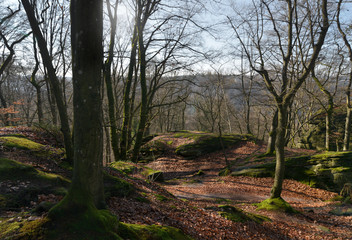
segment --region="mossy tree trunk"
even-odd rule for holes
[[[50,82],[50,85],[53,90],[60,117],[61,125],[61,130],[63,134],[67,160],[68,162],[72,162],[73,158],[73,147],[71,139],[71,133],[67,111],[67,110],[58,78],[57,78],[55,69],[53,65],[51,57],[48,50],[46,42],[41,31],[37,20],[34,11],[33,6],[29,2],[29,0],[21,0],[23,6],[25,10],[33,33],[37,41],[45,68],[47,70]]]
[[[107,59],[105,60],[104,69],[104,78],[106,86],[107,97],[108,101],[108,110],[110,130],[111,143],[113,151],[115,161],[117,161],[119,156],[119,140],[117,130],[116,114],[115,113],[116,109],[115,108],[115,97],[114,97],[112,80],[111,71],[111,67],[113,60],[114,55],[115,39],[117,23],[117,13],[118,1],[115,2],[115,5],[112,13],[111,5],[109,0],[106,1],[108,11],[108,15],[110,20],[111,25],[110,36],[110,40]]]

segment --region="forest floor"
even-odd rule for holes
[[[273,182],[272,178],[235,177],[231,176],[221,177],[217,173],[226,166],[225,156],[233,166],[247,166],[261,163],[253,157],[265,152],[266,146],[248,141],[240,143],[224,151],[204,155],[192,160],[183,158],[175,154],[170,150],[154,161],[145,165],[154,169],[163,171],[165,180],[163,184],[147,181],[136,171],[128,175],[110,168],[105,168],[109,173],[129,182],[135,187],[136,191],[128,196],[115,196],[107,199],[109,209],[119,217],[120,221],[127,223],[166,225],[176,227],[195,239],[352,239],[352,216],[339,216],[332,213],[335,209],[351,208],[351,205],[346,205],[333,201],[327,201],[338,195],[335,193],[311,187],[293,180],[285,180],[282,196],[298,213],[291,213],[257,210],[254,204],[268,198]],[[35,157],[23,150],[2,148],[0,154],[0,158],[6,158],[30,164],[43,171],[53,173],[60,173],[69,177],[71,173],[62,169],[56,162]],[[231,205],[248,213],[259,214],[267,217],[271,220],[258,223],[253,221],[241,222],[234,222],[225,218],[219,214],[219,205]],[[1,219],[17,219],[19,212],[27,212],[21,218],[33,218],[29,210],[42,201],[59,201],[62,197],[58,196],[41,194],[31,205],[14,210],[1,211]],[[11,134],[20,133],[31,139],[44,144],[49,144],[54,141],[46,136],[41,136],[23,127],[22,129],[11,130]],[[314,151],[290,149],[286,149],[286,156],[296,156],[314,154]],[[0,135],[8,135],[10,130],[6,129],[0,129]],[[182,144],[181,140],[170,145],[170,149],[174,148]],[[44,217],[45,213],[34,218]],[[8,184],[14,184],[2,182],[1,186]],[[197,174],[201,169],[204,174]],[[168,136],[162,136],[167,141]]]

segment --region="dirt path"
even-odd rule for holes
[[[289,235],[294,239],[352,239],[352,216],[338,216],[331,214],[331,210],[351,208],[351,206],[336,206],[336,203],[327,201],[338,194],[310,187],[306,185],[293,180],[285,180],[283,190],[282,197],[293,207],[301,213],[292,215],[284,213],[276,213],[264,211],[257,211],[253,203],[257,203],[269,197],[271,187],[273,183],[273,178],[229,177],[219,177],[217,172],[225,166],[225,161],[223,155],[218,153],[214,153],[192,160],[186,160],[174,155],[170,154],[151,163],[147,166],[163,171],[167,180],[163,187],[177,197],[186,199],[193,204],[202,208],[206,208],[220,204],[230,204],[246,211],[267,216],[272,219],[272,222],[263,224],[277,231],[290,232]],[[254,153],[257,155],[265,151],[265,146],[247,142],[226,151],[226,155],[229,161],[236,166],[258,164],[258,161],[252,161],[251,157]],[[299,154],[313,154],[313,151],[289,150],[286,155],[293,156]],[[195,175],[200,170],[204,171],[204,175]]]

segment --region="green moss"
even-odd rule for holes
[[[135,200],[139,202],[146,203],[150,203],[149,199],[148,199],[144,197],[143,197],[139,196],[141,197],[136,197]]]
[[[47,218],[39,218],[35,220],[28,220],[28,218],[22,216],[21,214],[16,215],[9,219],[0,218],[0,239],[36,239],[41,240],[39,239],[44,239],[43,235],[45,230],[44,231],[43,225],[47,222]]]
[[[12,221],[14,220],[12,219],[5,220],[4,218],[0,218],[0,239],[7,239],[5,238],[14,234],[20,229],[21,223],[16,221]]]
[[[151,225],[150,226],[146,225],[120,223],[118,229],[119,237],[120,235],[123,239],[138,240],[190,240],[193,239],[186,235],[180,230],[176,228],[167,226]]]
[[[117,217],[113,215],[107,210],[99,210],[94,206],[90,196],[88,195],[78,187],[72,188],[70,194],[66,195],[64,199],[50,210],[48,216],[50,221],[46,227],[49,229],[45,239],[75,239],[79,240],[108,239],[106,240],[115,239],[122,239],[116,234],[118,225]]]
[[[112,163],[111,162],[110,167],[111,167],[120,171],[124,173],[128,174],[132,173],[137,169],[132,163],[124,161],[117,161]]]
[[[22,137],[15,137],[11,136],[13,137],[0,137],[0,141],[2,141],[4,146],[8,147],[21,149],[35,151],[39,151],[44,148],[44,145],[37,143]]]
[[[260,168],[249,168],[237,171],[234,171],[230,174],[233,176],[241,176],[258,177],[273,177],[274,175],[274,164],[273,166],[267,165],[266,166],[262,165],[261,166]]]
[[[6,200],[1,202],[2,208],[18,208],[29,205],[31,201],[36,201],[39,194],[48,194],[52,193],[54,194],[63,195],[66,193],[66,189],[69,185],[70,181],[66,179],[59,175],[46,173],[40,171],[29,165],[25,164],[12,160],[2,158],[0,161],[0,181],[7,181],[16,187],[16,191],[2,195]]]
[[[155,198],[159,201],[166,201],[170,200],[170,199],[160,194],[154,194]]]
[[[199,170],[198,172],[193,175],[196,176],[200,176],[205,175],[204,171],[203,170]]]
[[[279,211],[290,213],[297,213],[297,211],[292,208],[286,201],[281,198],[269,198],[257,204],[256,203],[257,209],[258,210]]]
[[[225,218],[234,222],[242,222],[255,221],[253,222],[261,223],[265,221],[271,221],[270,218],[260,215],[256,214],[248,213],[243,212],[243,211],[232,206],[226,205],[222,205],[218,207],[224,211],[219,212],[220,215]]]
[[[45,230],[44,226],[48,221],[47,217],[42,219],[38,219],[33,221],[28,221],[24,222],[20,230],[21,239],[44,239],[43,237],[45,234]]]
[[[106,173],[105,171],[104,174],[104,187],[105,195],[107,198],[116,196],[117,197],[125,197],[129,195],[135,191],[133,185],[124,180]]]
[[[14,148],[31,151],[34,155],[40,157],[47,158],[64,155],[64,150],[59,148],[54,148],[49,146],[45,146],[43,145],[30,140],[22,137],[18,137],[10,136],[8,137],[0,137],[0,141],[3,142],[3,145],[10,148]]]
[[[351,171],[351,168],[349,167],[341,167],[343,166],[339,167],[331,168],[331,173],[335,174],[333,173],[339,173],[349,171]]]
[[[202,183],[202,181],[198,179],[193,179],[186,181],[182,182],[182,184],[193,184]]]
[[[214,200],[216,201],[214,202],[219,203],[232,203],[232,200],[223,198],[218,198]]]
[[[64,185],[69,183],[69,180],[66,179],[59,175],[47,173],[42,172],[27,164],[24,164],[13,160],[2,158],[0,158],[0,180],[39,180],[54,183],[63,183]]]
[[[340,201],[338,202],[343,202],[345,198],[343,196],[337,195],[336,196],[326,201],[333,202],[335,202]]]
[[[218,176],[229,176],[232,172],[230,168],[228,167],[227,167],[223,168],[223,169],[219,171]]]
[[[172,145],[173,141],[171,140],[169,141],[167,141],[168,146],[169,145]]]
[[[164,181],[163,172],[161,171],[155,170],[151,168],[147,167],[144,167],[142,172],[140,173],[144,176],[149,180],[152,181],[162,182]]]

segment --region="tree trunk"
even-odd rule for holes
[[[147,122],[148,116],[148,98],[147,93],[146,70],[146,52],[144,46],[143,37],[143,33],[141,28],[141,24],[139,24],[138,35],[139,56],[140,72],[141,97],[141,103],[140,116],[138,128],[136,135],[136,139],[133,151],[132,161],[136,162],[138,159],[138,157],[144,134]]]
[[[345,124],[344,142],[343,147],[343,151],[349,151],[350,140],[351,130],[351,114],[352,110],[348,105],[346,111],[347,109]]]
[[[121,159],[126,160],[127,158],[127,150],[129,149],[128,144],[129,140],[128,139],[130,134],[129,133],[131,126],[130,127],[131,119],[131,112],[130,114],[131,108],[131,103],[130,96],[131,88],[133,80],[133,74],[136,62],[137,42],[137,28],[136,26],[133,33],[132,42],[132,47],[130,56],[130,60],[128,73],[127,80],[125,85],[124,94],[124,101],[123,118],[123,122],[121,138],[120,149],[120,155]]]
[[[276,165],[274,182],[273,186],[271,190],[271,194],[270,198],[277,198],[281,196],[283,180],[284,180],[285,164],[284,152],[285,138],[285,132],[287,121],[287,106],[285,105],[280,105],[282,106],[278,106],[278,112],[276,136],[275,144],[276,158]]]
[[[99,209],[105,207],[105,203],[103,191],[102,159],[103,155],[102,109],[101,94],[102,79],[101,78],[103,57],[102,40],[102,1],[99,0],[95,1],[76,0],[71,2],[72,39],[73,81],[74,95],[73,99],[74,109],[74,168],[72,184],[68,194],[74,201],[83,201],[78,204],[86,204],[85,201],[93,201],[95,206]],[[84,199],[82,195],[89,198]]]
[[[267,149],[266,155],[270,155],[274,154],[275,148],[275,144],[277,132],[278,120],[278,110],[275,110],[274,116],[272,120],[271,127],[269,134]]]
[[[37,20],[35,16],[33,7],[28,0],[21,0],[25,10],[33,32],[34,36],[36,37],[44,65],[48,72],[49,77],[51,86],[54,92],[55,97],[60,117],[61,125],[61,130],[63,134],[66,152],[67,161],[72,163],[73,157],[73,148],[71,138],[71,134],[67,112],[62,94],[61,88],[60,87],[60,83],[58,79],[47,48],[46,42],[39,27]]]

